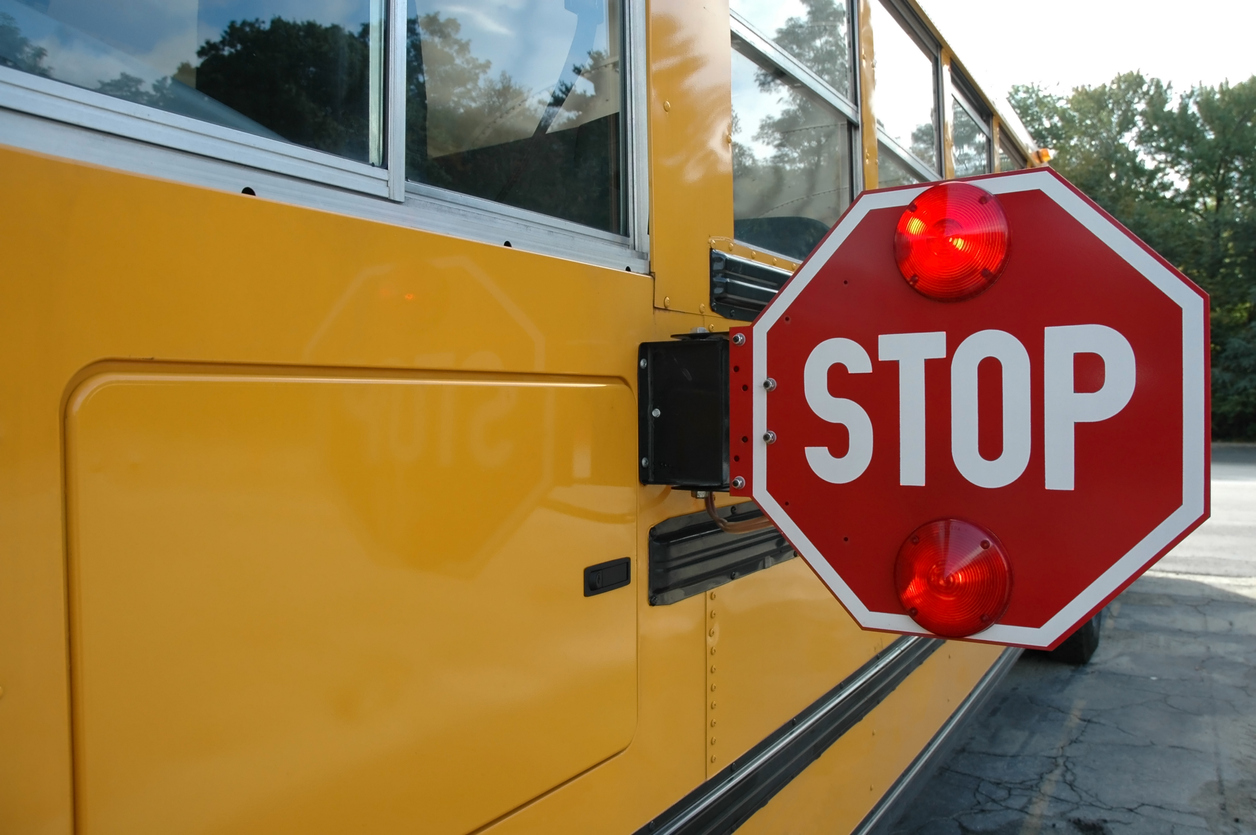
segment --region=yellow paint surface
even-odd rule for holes
[[[816,762],[790,783],[738,831],[740,835],[802,835],[819,832],[851,832],[918,755],[998,657],[1004,648],[972,643],[949,642],[933,654],[863,720],[837,740]]]

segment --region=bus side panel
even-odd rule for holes
[[[75,736],[80,832],[160,832],[395,831],[416,825],[430,833],[466,833],[624,749],[632,738],[636,711],[636,621],[633,591],[625,587],[585,597],[583,568],[634,554],[633,397],[623,384],[478,378],[388,380],[115,372],[87,380],[72,399],[68,427]]]
[[[800,557],[739,579],[705,595],[710,625],[708,640],[708,776],[713,776],[840,682],[888,643],[893,636],[861,630]]]
[[[791,782],[738,830],[739,835],[777,835],[781,833],[852,832],[960,705],[1002,653],[1003,647],[951,641],[931,656],[857,725],[845,733],[817,760]]]
[[[415,550],[435,536],[450,553],[459,531],[472,562],[481,548],[520,560],[521,599],[547,601],[561,586],[564,606],[608,608],[617,625],[590,620],[598,648],[566,635],[552,652],[573,652],[572,667],[611,665],[617,694],[574,722],[607,720],[593,747],[545,753],[545,772],[530,776],[531,757],[508,760],[508,736],[497,723],[471,729],[461,744],[501,760],[483,779],[503,781],[486,812],[501,811],[608,755],[587,777],[627,759],[633,781],[651,774],[647,804],[632,806],[640,820],[701,781],[701,604],[673,608],[641,628],[633,650],[652,655],[640,668],[668,685],[648,707],[626,675],[622,623],[645,612],[642,532],[661,518],[693,511],[693,499],[640,490],[635,473],[636,344],[701,324],[701,317],[653,311],[651,278],[232,194],[173,184],[0,148],[0,250],[6,255],[0,285],[0,492],[0,688],[0,831],[68,832],[72,821],[64,477],[82,478],[107,529],[122,537],[178,536],[187,545],[184,584],[154,574],[151,590],[136,582],[134,615],[106,592],[121,576],[84,574],[73,609],[85,618],[75,702],[85,706],[78,776],[94,754],[93,685],[112,680],[117,709],[130,712],[149,752],[213,752],[212,738],[169,740],[137,708],[168,683],[136,658],[90,656],[94,611],[156,646],[202,627],[172,604],[205,594],[210,622],[222,628],[219,646],[151,656],[191,675],[195,657],[229,663],[219,652],[231,631],[260,680],[204,681],[206,710],[213,691],[239,709],[250,691],[261,714],[281,715],[264,680],[323,654],[335,660],[318,692],[333,736],[355,721],[368,737],[386,723],[405,687],[385,675],[371,685],[372,654],[347,662],[363,636],[307,624],[327,646],[287,643],[288,660],[262,665],[276,620],[307,617],[280,596],[273,612],[246,595],[274,595],[290,581],[297,595],[346,595],[375,633],[391,621],[364,601],[378,599],[400,620],[388,651],[413,660],[451,636],[430,629],[395,599],[405,588],[381,581],[387,562],[400,573],[406,537]],[[193,382],[154,386],[167,400],[120,399],[119,411],[77,425],[72,397],[113,374],[199,377]],[[131,491],[106,489],[110,479],[130,479],[130,460],[115,460],[97,472],[63,456],[66,430],[99,434],[96,454],[130,435],[144,437]],[[211,542],[222,564],[255,571],[233,623],[222,587],[192,583]],[[618,556],[634,558],[631,588],[584,598],[582,568]],[[459,624],[485,624],[515,610],[486,569],[481,595],[464,594]],[[357,573],[336,586],[329,577],[303,576],[295,542],[324,570],[333,541],[357,549]],[[125,571],[173,569],[123,537],[99,551]],[[294,780],[276,804],[318,795],[299,749],[273,766]],[[290,675],[288,730],[312,709],[315,685]],[[252,807],[236,797],[234,827],[277,823],[257,796]],[[504,672],[519,666],[503,653],[520,627],[507,623],[490,650]],[[132,505],[144,483],[167,514],[143,520]],[[191,477],[192,457],[214,448],[206,486]],[[689,726],[687,738],[644,736],[636,717],[638,698],[652,734]],[[543,494],[526,498],[549,460],[557,479]],[[495,694],[503,700],[542,698],[507,682]],[[443,521],[450,530],[430,534],[409,515]],[[233,744],[248,741],[243,725],[220,726]],[[252,533],[228,530],[232,517],[256,520]],[[164,431],[135,431],[156,414],[165,414]],[[338,762],[350,774],[371,742]],[[82,807],[85,824],[115,810]],[[556,713],[568,711],[562,694],[546,692]],[[489,465],[507,452],[516,457],[499,472]],[[251,499],[229,507],[227,487]],[[484,794],[442,798],[461,807]],[[597,499],[576,473],[598,479]],[[283,512],[262,525],[261,505]],[[519,536],[496,536],[504,518]],[[172,626],[143,616],[170,612]],[[337,514],[309,511],[339,501]],[[555,572],[542,581],[527,569]]]

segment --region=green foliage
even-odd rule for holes
[[[1178,96],[1164,82],[1128,72],[1101,86],[1076,88],[1066,97],[1031,86],[1014,87],[1010,100],[1037,142],[1054,150],[1056,169],[1211,294],[1213,431],[1215,438],[1256,439],[1256,76],[1234,86],[1196,87]]]

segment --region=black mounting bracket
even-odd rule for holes
[[[693,490],[727,491],[729,478],[729,348],[726,334],[696,333],[678,336],[674,341],[642,343],[639,350],[638,376],[639,388],[639,471],[641,483],[664,485]]]

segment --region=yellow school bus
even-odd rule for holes
[[[861,189],[1028,166],[1033,154],[911,0],[328,0],[0,0],[0,833],[74,833],[867,832],[884,825],[949,737],[1016,656],[1011,649],[862,632],[774,529],[737,532],[757,512],[715,491],[715,523],[699,491],[641,480],[638,346],[750,320]]]

